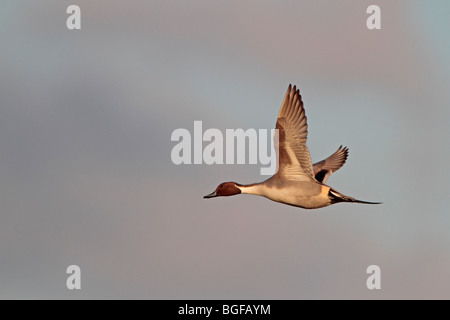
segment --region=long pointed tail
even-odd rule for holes
[[[366,204],[381,204],[381,202],[371,202],[359,200],[348,196],[346,196],[330,188],[329,195],[332,204],[342,202],[350,202]]]

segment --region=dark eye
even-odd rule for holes
[[[221,185],[220,188],[223,188],[225,186]]]

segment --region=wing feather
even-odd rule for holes
[[[294,85],[293,89],[290,84],[280,109],[276,125],[278,132],[279,168],[277,174],[284,179],[291,180],[310,181],[315,180],[314,173],[309,151],[306,145],[307,137],[307,120],[303,106],[302,97]],[[277,138],[274,143],[277,145]]]
[[[348,157],[348,148],[340,146],[337,151],[327,158],[321,161],[314,164],[313,167],[314,175],[317,180],[322,183],[325,183],[330,175],[334,172],[341,168],[345,163]]]

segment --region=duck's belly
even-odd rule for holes
[[[271,192],[267,192],[264,196],[274,201],[294,206],[301,207],[307,209],[312,209],[324,207],[330,205],[331,201],[328,196],[329,187],[323,185],[319,185],[319,188],[315,188],[301,189],[303,188],[289,190],[275,189]]]

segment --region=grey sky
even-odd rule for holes
[[[188,1],[76,1],[82,11],[82,31],[68,31],[65,26],[67,1],[13,1],[5,0],[0,11],[0,204],[0,298],[176,298],[180,299],[421,298],[450,298],[450,216],[448,208],[450,92],[450,49],[448,39],[450,4],[442,0],[427,5],[419,1],[375,1],[382,9],[382,30],[370,31],[365,27],[366,9],[374,1]],[[308,145],[314,162],[323,159],[343,144],[351,149],[347,164],[327,182],[337,190],[360,199],[385,202],[380,206],[342,204],[312,211],[281,205],[259,197],[241,196],[206,201],[202,197],[223,181],[256,182],[265,178],[259,175],[260,165],[173,165],[170,158],[172,130],[179,128],[193,129],[193,120],[202,120],[204,128],[272,128],[288,83],[296,84],[301,89],[309,125]],[[378,264],[382,271],[382,291],[370,291],[365,287],[367,265]],[[66,290],[66,268],[75,263],[82,269],[82,291]]]

